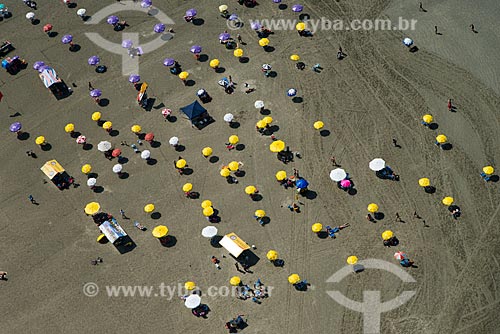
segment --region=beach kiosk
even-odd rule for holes
[[[117,247],[122,245],[127,242],[127,233],[123,229],[118,223],[115,218],[110,219],[112,220],[108,220],[99,225],[99,229],[114,246]]]
[[[48,161],[40,168],[43,172],[60,190],[67,189],[74,181],[72,177],[66,173],[65,169],[55,160]]]
[[[251,251],[249,245],[234,233],[229,233],[222,238],[218,243],[227,250],[238,262],[242,264],[246,264],[250,266],[254,265],[258,262],[259,258]]]
[[[249,249],[250,248],[247,243],[240,238],[234,233],[230,233],[226,235],[219,241],[219,244],[227,250],[230,254],[236,258],[238,258],[244,251]]]

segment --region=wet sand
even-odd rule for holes
[[[156,5],[174,19],[176,36],[163,47],[140,58],[140,76],[150,84],[149,95],[173,110],[177,122],[164,122],[159,108],[145,113],[135,102],[136,92],[121,72],[119,56],[102,51],[82,34],[88,30],[74,13],[84,6],[90,15],[101,9],[95,3],[83,0],[75,10],[59,4],[41,6],[37,14],[43,23],[32,27],[24,17],[28,7],[18,3],[9,6],[15,16],[0,23],[3,37],[13,41],[18,54],[29,61],[29,68],[14,76],[0,71],[2,135],[0,153],[4,161],[0,171],[2,211],[0,241],[0,270],[9,271],[9,282],[1,282],[3,333],[143,332],[224,333],[224,323],[237,314],[245,314],[249,325],[243,333],[362,333],[362,314],[341,307],[325,292],[337,289],[352,300],[362,301],[364,290],[381,290],[384,302],[398,296],[404,290],[415,290],[417,295],[402,307],[382,315],[382,333],[496,333],[497,287],[499,278],[498,182],[485,184],[479,176],[482,166],[499,162],[499,126],[498,59],[493,56],[498,50],[498,37],[490,18],[498,7],[493,1],[481,3],[481,13],[470,10],[461,2],[443,1],[432,7],[424,3],[425,15],[409,5],[398,7],[387,1],[307,2],[305,11],[313,17],[352,18],[413,17],[419,19],[416,32],[318,32],[314,38],[300,38],[296,32],[279,31],[269,37],[275,52],[266,53],[257,45],[258,39],[248,26],[240,30],[250,62],[243,65],[215,40],[226,27],[214,4],[170,1]],[[219,234],[235,232],[250,244],[255,244],[260,261],[253,269],[254,274],[241,275],[245,284],[259,279],[273,288],[271,297],[258,304],[226,297],[202,297],[212,310],[207,320],[194,317],[178,298],[107,298],[104,285],[176,285],[192,279],[206,295],[208,286],[229,286],[229,277],[238,274],[226,252],[212,247],[200,232],[207,225],[199,204],[209,198],[220,213]],[[133,123],[153,132],[162,146],[149,149],[157,163],[150,167],[128,147],[120,147],[128,161],[124,167],[130,178],[120,181],[96,145],[102,140],[134,142]],[[138,247],[121,256],[113,246],[96,244],[97,228],[82,210],[86,203],[95,200],[117,217],[121,208],[131,220],[118,219]],[[325,283],[329,277],[344,266],[348,255],[397,262],[391,257],[396,250],[406,251],[419,267],[407,270],[417,283],[403,283],[392,274],[372,269],[346,278],[340,283]],[[284,167],[268,149],[271,140],[256,133],[254,123],[263,117],[253,105],[258,98],[264,100],[279,130],[275,135],[304,157]],[[294,199],[294,191],[279,187],[273,175],[282,168],[290,174],[296,167],[317,195],[314,199],[300,198],[301,214],[291,213],[285,206]],[[51,64],[68,85],[75,84],[73,96],[57,102],[42,84],[30,66],[39,59]],[[199,132],[177,110],[195,100],[199,88],[207,89],[214,101],[204,106],[217,121]],[[55,157],[82,186],[61,192],[48,182],[39,167]],[[295,18],[290,9],[281,12],[274,3],[263,2],[256,9],[248,9],[231,2],[229,12],[237,12],[243,19],[276,17]],[[353,179],[358,194],[351,196],[338,189],[329,178],[332,154]],[[378,179],[368,168],[368,161],[380,156],[402,177],[399,182]],[[162,60],[169,56],[177,58],[196,84],[186,88],[162,66]],[[216,74],[207,63],[197,63],[187,51],[192,44],[201,44],[209,58],[219,58],[226,73]],[[243,162],[245,174],[236,185],[227,184],[219,174],[220,166],[234,160]],[[122,12],[132,31],[151,32],[155,20],[139,12]],[[335,226],[348,222],[352,226],[340,232],[335,240],[317,238],[311,231],[312,223]],[[164,248],[150,235],[154,225],[165,224],[177,241],[174,247]],[[89,190],[80,167],[90,162],[104,191],[96,194]],[[85,152],[63,129],[70,121],[94,146]],[[91,120],[91,114],[98,109],[120,134],[111,138]],[[464,214],[458,221],[453,220],[440,199],[452,195]],[[99,107],[87,96],[89,80],[110,101],[107,107]],[[365,219],[367,204],[376,202],[386,217],[373,225]],[[286,280],[294,272],[312,284],[308,292],[296,292]],[[184,11],[195,6],[205,23],[197,27],[181,21]],[[392,229],[400,241],[399,247],[384,249],[380,235],[385,229]],[[16,119],[31,136],[27,141],[19,141],[6,128]],[[194,174],[179,176],[171,164],[180,155],[187,160]],[[229,74],[237,84],[237,93],[228,96],[216,82]],[[274,268],[265,258],[268,249],[275,249],[285,261],[285,268]],[[100,76],[85,62],[96,53],[109,70]],[[82,50],[71,54],[59,38],[71,32]],[[228,152],[223,145],[231,134],[238,134],[244,150]],[[434,145],[435,135],[445,133],[454,147],[443,152]],[[180,188],[189,181],[202,196],[197,200],[187,200]],[[88,298],[81,291],[87,282],[95,282],[102,288],[98,297]],[[118,42],[119,35],[104,23],[90,29]],[[253,203],[243,191],[246,185],[256,185],[264,199]],[[432,113],[440,128],[433,130],[420,126],[421,115]],[[263,228],[252,217],[255,209],[264,209],[272,221]],[[428,195],[417,185],[420,177],[429,177],[437,192]],[[162,218],[153,221],[142,210],[146,203],[154,203]],[[212,164],[201,156],[201,148],[211,146],[220,160]],[[38,135],[44,135],[53,148],[46,153],[33,144]],[[407,35],[413,38],[420,51],[411,54],[400,42]],[[279,76],[265,79],[259,68],[263,63],[270,63]],[[231,130],[221,118],[232,111],[241,127]],[[174,134],[187,149],[180,153],[172,149],[167,141]],[[294,104],[285,94],[291,86],[297,89],[304,102]],[[59,35],[51,40],[41,30],[44,23],[51,22]],[[302,73],[288,57],[296,52],[308,66]],[[323,138],[311,125],[321,119],[331,134]],[[256,91],[248,95],[241,92],[244,82],[255,83]],[[334,56],[340,44],[348,56],[340,63]],[[222,270],[217,271],[210,261],[212,254],[220,258]],[[458,112],[449,113],[445,105],[453,97]],[[149,227],[145,233],[133,228],[134,219]],[[308,68],[318,62],[325,69],[317,75]],[[433,36],[434,17],[444,35]],[[105,262],[94,267],[89,261],[100,255]],[[474,35],[466,27],[473,22],[480,33]],[[34,149],[39,159],[28,158],[25,151]],[[37,206],[28,203],[29,193],[41,204]],[[415,209],[428,225],[412,216]],[[394,222],[397,211],[406,223]],[[392,138],[397,138],[401,148],[392,147]],[[23,114],[15,119],[8,116],[16,112]]]

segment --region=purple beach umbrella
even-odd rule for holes
[[[133,43],[133,41],[128,39],[127,40],[123,40],[121,45],[122,45],[123,48],[127,48],[127,49],[132,47]]]
[[[195,45],[191,47],[190,50],[191,53],[197,54],[201,53],[202,49],[202,47],[198,45]]]
[[[189,16],[193,17],[197,15],[197,10],[193,8],[186,11],[186,16]]]
[[[230,39],[231,38],[229,33],[221,33],[219,36],[219,40],[222,41],[226,41]]]
[[[90,96],[93,97],[100,97],[102,94],[101,90],[97,89],[93,89],[95,90],[90,91]]]
[[[302,12],[303,10],[303,6],[298,4],[292,6],[292,11],[295,12]]]
[[[281,3],[281,0],[273,0],[274,3]]]
[[[230,21],[238,20],[238,15],[236,14],[231,14],[228,19]]]
[[[141,1],[141,7],[144,8],[148,8],[152,6],[152,1],[150,0],[145,0]]]
[[[255,30],[259,30],[262,26],[261,25],[258,21],[255,21],[251,22],[251,29]]]
[[[22,126],[23,125],[19,122],[14,122],[16,123],[12,123],[9,128],[10,132],[17,132],[21,130]]]
[[[175,61],[173,58],[166,58],[165,60],[164,58],[163,65],[165,66],[169,66],[169,67],[174,65]]]
[[[67,44],[72,42],[73,38],[73,36],[71,35],[64,35],[61,40],[63,44]]]
[[[130,74],[128,81],[131,83],[136,83],[140,81],[140,76],[136,74],[132,74],[131,76]]]
[[[166,27],[165,24],[159,23],[153,26],[155,27],[153,28],[154,32],[158,33],[162,33],[164,32]]]
[[[37,70],[41,67],[45,65],[46,64],[42,61],[36,61],[33,65],[33,69],[36,70]]]
[[[88,64],[94,66],[99,64],[100,62],[100,58],[97,56],[91,56],[88,60]]]
[[[119,22],[119,18],[117,16],[113,15],[107,18],[107,23],[111,25],[115,25]]]

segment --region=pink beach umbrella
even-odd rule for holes
[[[342,188],[349,188],[351,185],[351,181],[346,179],[345,179],[341,181],[340,184]]]

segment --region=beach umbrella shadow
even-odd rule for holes
[[[205,23],[204,19],[200,18],[196,18],[192,20],[193,25],[198,26],[200,26],[204,24]]]
[[[127,179],[129,177],[129,173],[125,172],[121,172],[119,176],[120,179]]]
[[[87,151],[92,150],[93,146],[93,145],[89,143],[86,143],[82,145],[83,150]]]
[[[29,132],[23,132],[19,134],[18,134],[17,138],[22,141],[28,140],[30,137],[30,136]]]
[[[245,145],[243,144],[237,144],[235,148],[237,151],[243,151],[245,149]]]
[[[293,96],[292,101],[295,103],[301,103],[303,102],[303,98],[301,97],[296,97],[298,96],[294,97]]]
[[[98,106],[104,107],[108,106],[110,101],[108,100],[110,99],[104,98],[100,100],[98,104],[100,105]]]
[[[160,212],[154,212],[151,214],[151,218],[156,220],[160,219],[162,215],[161,214]]]
[[[240,123],[238,122],[233,122],[235,121],[231,122],[229,126],[234,129],[236,129],[240,127]]]
[[[380,212],[377,212],[373,214],[374,218],[374,219],[379,220],[385,219],[383,218],[385,217],[384,213]]]
[[[194,171],[192,171],[194,170],[188,167],[187,167],[183,169],[183,175],[189,175],[193,174]]]
[[[429,129],[434,130],[438,129],[439,127],[440,126],[436,123],[432,123],[429,125]]]
[[[454,147],[453,146],[451,143],[446,143],[441,145],[442,150],[446,150],[444,151],[450,150]]]
[[[44,151],[50,151],[52,149],[52,145],[49,143],[45,143],[47,144],[41,145],[41,150]]]
[[[110,131],[109,134],[110,136],[114,137],[118,136],[120,132],[118,130],[114,129]]]
[[[317,237],[321,239],[327,239],[328,237],[328,233],[325,231],[321,231],[317,233]]]
[[[240,63],[248,63],[250,60],[250,58],[248,57],[240,57],[239,60]]]
[[[201,54],[198,59],[199,62],[204,62],[208,61],[209,58],[207,54]]]
[[[147,164],[151,166],[155,165],[157,164],[157,160],[153,158],[149,158],[148,160],[147,158]]]
[[[328,137],[331,133],[330,131],[325,129],[326,130],[321,130],[320,133],[321,136],[324,137]]]
[[[212,156],[209,158],[209,162],[212,163],[217,163],[219,161],[219,157],[217,156]]]
[[[270,115],[271,113],[272,112],[268,109],[261,109],[260,112],[261,115]]]

